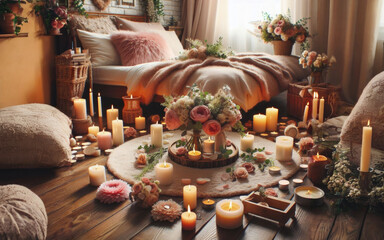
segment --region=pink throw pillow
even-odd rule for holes
[[[121,60],[122,64],[126,66],[131,66],[143,63],[151,62],[156,61],[167,60],[175,57],[173,54],[171,49],[163,37],[156,33],[148,32],[140,32],[120,31],[111,35],[111,40],[119,53]]]

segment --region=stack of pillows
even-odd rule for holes
[[[89,50],[92,56],[92,66],[102,66],[115,65],[132,66],[143,63],[175,59],[183,50],[182,45],[174,31],[166,31],[160,23],[155,23],[135,22],[116,17],[85,18],[82,16],[73,16],[70,20],[71,27],[75,29],[83,47]]]

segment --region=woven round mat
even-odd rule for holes
[[[197,190],[198,197],[228,197],[238,195],[247,194],[258,189],[260,185],[266,187],[270,187],[276,185],[280,179],[288,179],[299,170],[300,160],[300,155],[295,151],[293,151],[293,161],[285,162],[274,161],[275,165],[281,167],[281,174],[277,175],[270,175],[267,168],[263,173],[256,167],[255,173],[249,174],[248,179],[232,181],[223,181],[221,177],[228,167],[241,165],[243,162],[240,158],[234,163],[224,167],[203,169],[185,167],[174,162],[168,157],[168,153],[163,156],[168,162],[172,163],[174,168],[173,173],[173,184],[166,186],[160,186],[162,190],[161,194],[172,196],[182,196],[183,189],[182,178],[188,178],[192,179],[192,184],[197,185]],[[130,184],[134,184],[136,176],[143,170],[135,167],[135,155],[138,146],[144,143],[150,143],[150,139],[149,134],[129,141],[114,149],[107,162],[107,166],[110,172],[118,178],[125,180]],[[260,148],[265,147],[266,150],[275,152],[275,143],[266,139],[256,136],[254,146]],[[167,135],[173,135],[165,140],[170,143],[163,147],[167,147],[172,143],[180,138],[181,131],[167,132]],[[232,132],[227,132],[226,135],[236,146],[240,146],[240,134]],[[203,185],[196,184],[196,178],[209,178],[211,181]],[[155,171],[146,173],[145,177],[155,179]],[[275,154],[267,156],[271,159],[275,159]],[[228,183],[228,189],[222,187]]]

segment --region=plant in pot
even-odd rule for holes
[[[28,19],[26,17],[22,17],[21,15],[23,11],[21,4],[25,4],[27,2],[31,3],[34,0],[26,0],[27,1],[20,0],[1,0],[0,3],[0,32],[6,34],[11,34],[13,33],[17,35],[20,33],[21,27],[24,23],[28,22]]]
[[[54,35],[60,35],[60,29],[64,27],[67,23],[68,14],[67,9],[65,6],[59,6],[58,2],[54,0],[46,0],[40,3],[39,3],[34,6],[34,11],[37,16],[42,16],[43,21],[47,34]]]

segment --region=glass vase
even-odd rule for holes
[[[194,148],[197,151],[202,151],[202,145],[201,134],[201,130],[193,130],[193,133],[191,137],[186,144],[186,147],[188,151],[192,151]]]
[[[221,149],[225,149],[226,147],[226,136],[224,131],[222,131],[218,133],[215,137],[215,152],[217,153],[221,153]]]

